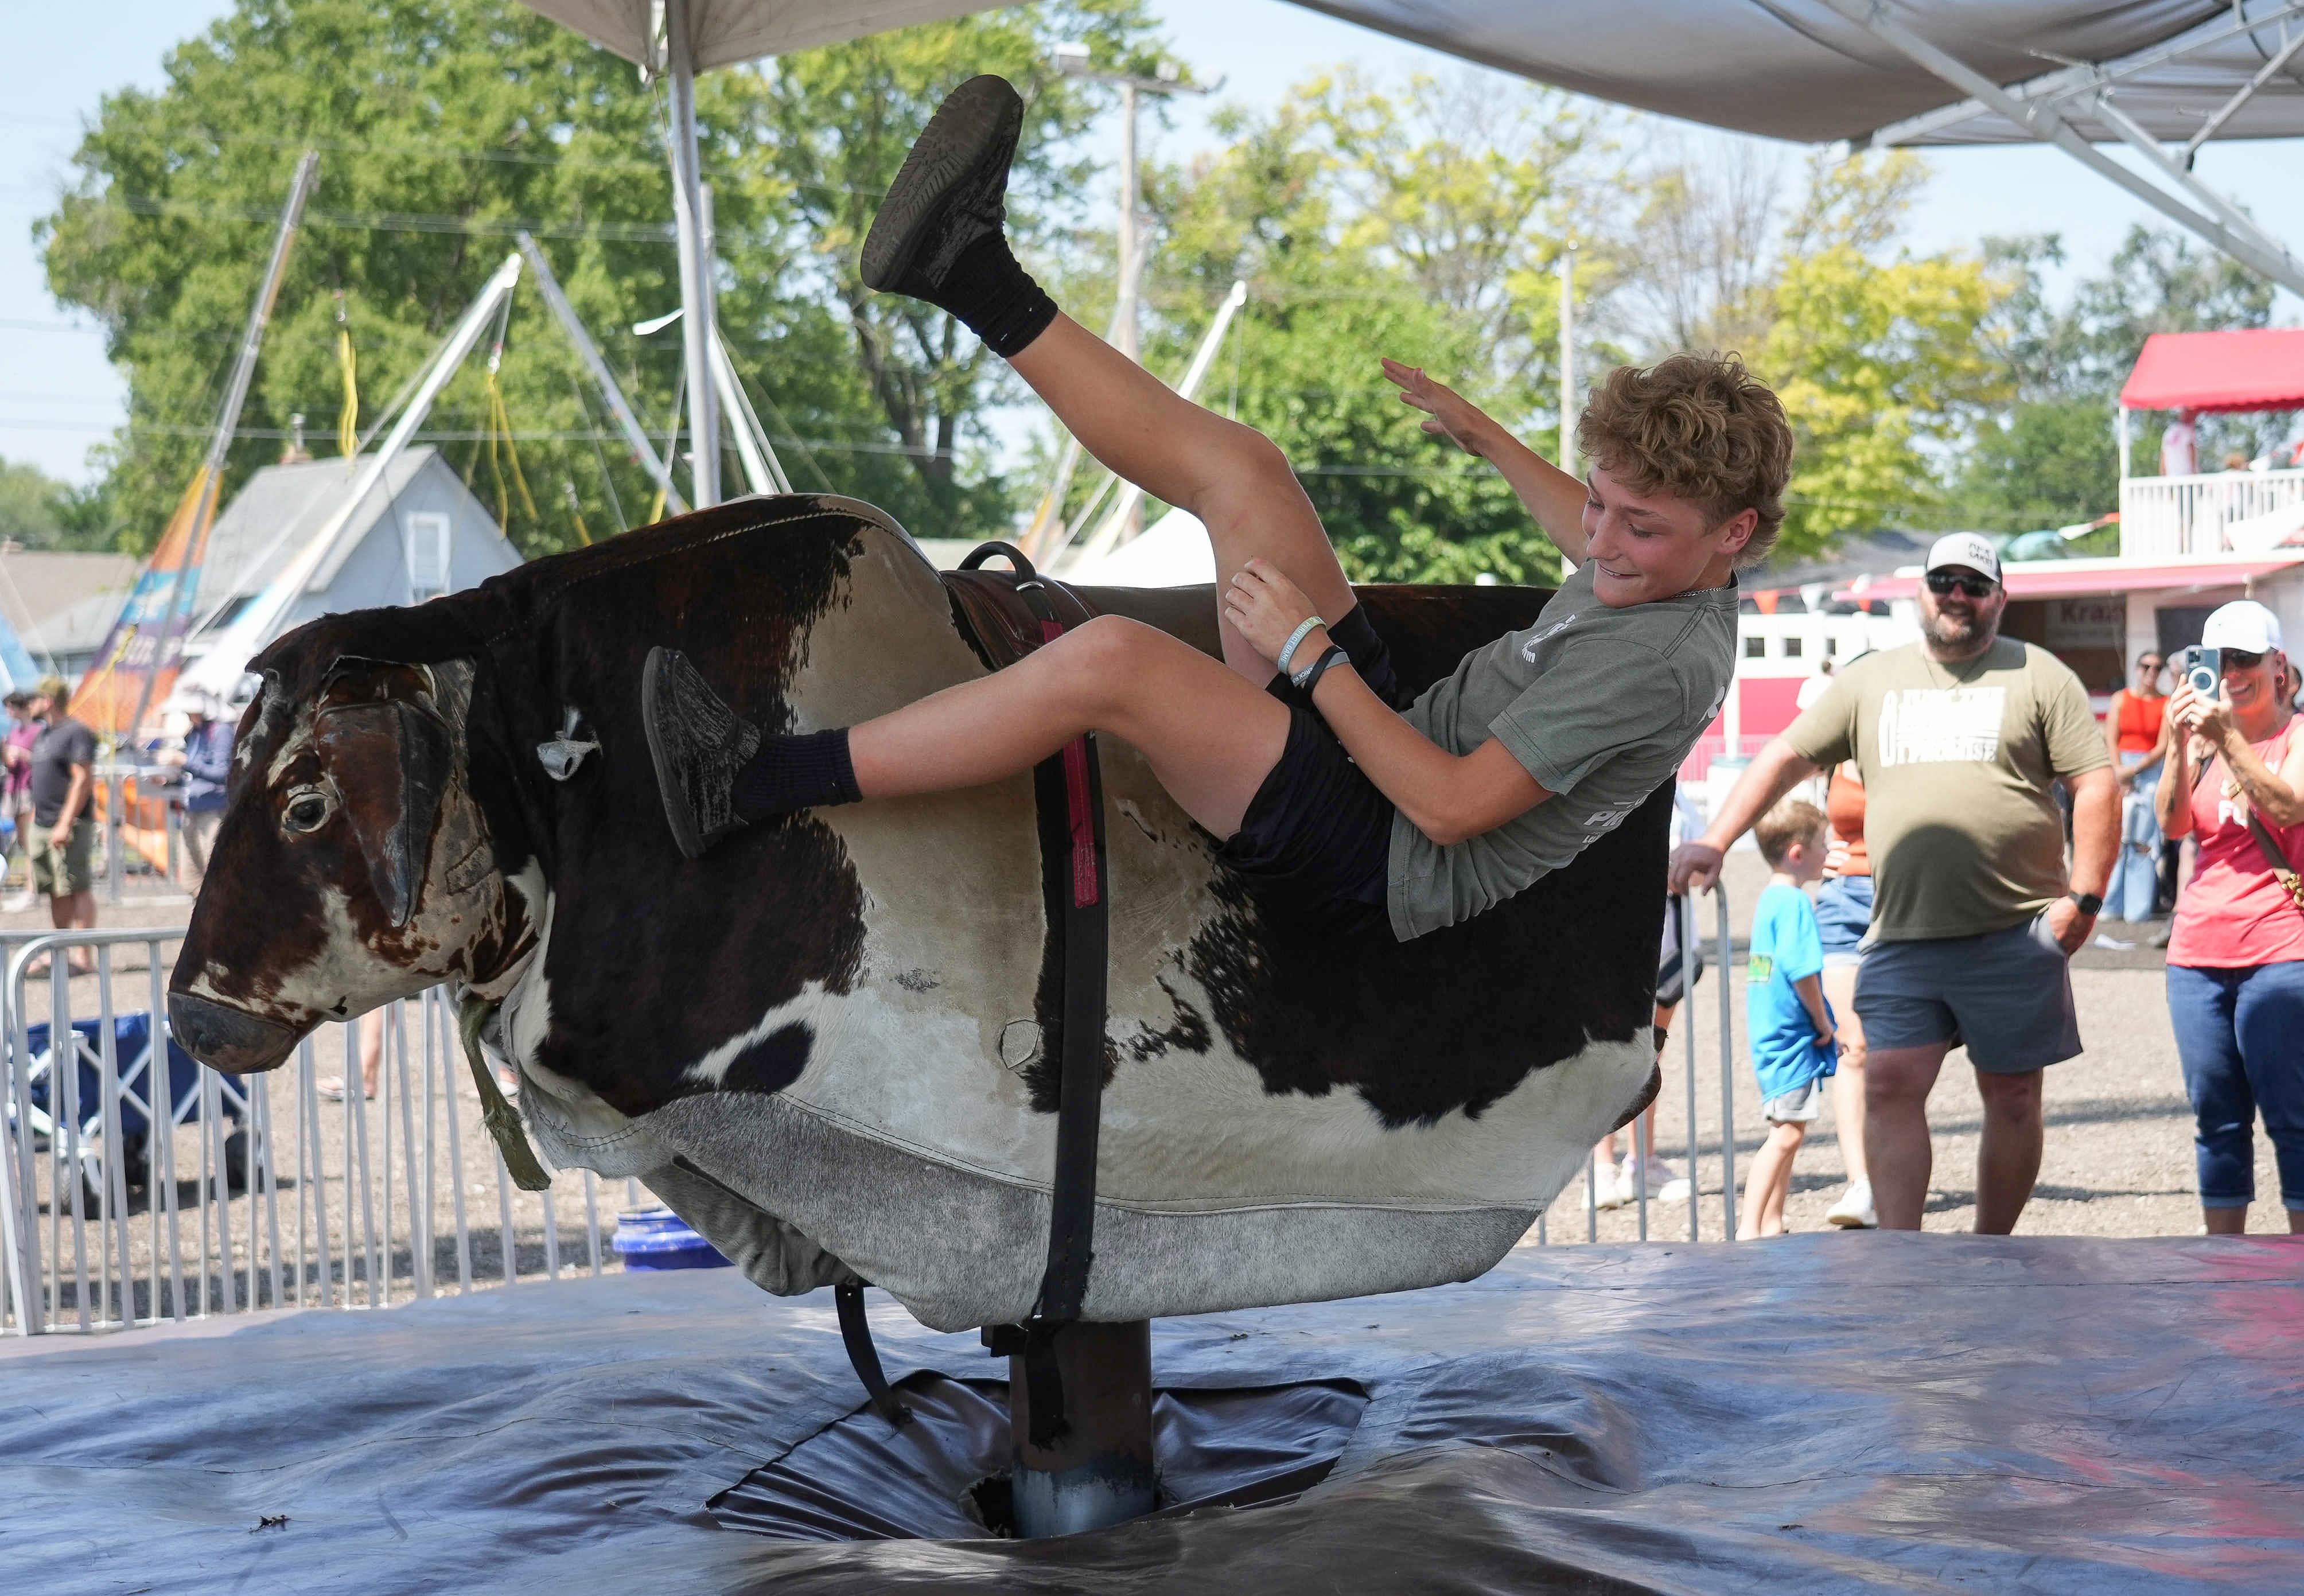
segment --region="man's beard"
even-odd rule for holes
[[[1940,608],[1934,615],[1923,618],[1923,633],[1928,641],[1940,649],[1961,652],[1975,649],[1991,641],[1995,627],[1980,614],[1971,611],[1963,615]]]

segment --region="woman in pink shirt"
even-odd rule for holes
[[[2179,901],[2166,955],[2171,1018],[2196,1122],[2197,1169],[2206,1226],[2210,1234],[2242,1234],[2254,1190],[2254,1124],[2259,1114],[2274,1147],[2289,1230],[2304,1234],[2304,909],[2289,862],[2304,858],[2304,736],[2296,728],[2297,675],[2284,654],[2278,619],[2260,603],[2240,601],[2219,607],[2207,621],[2202,646],[2220,650],[2223,690],[2213,700],[2181,683],[2169,701],[2168,718],[2181,731],[2169,738],[2156,806],[2167,837],[2193,836],[2198,851],[2196,871]]]

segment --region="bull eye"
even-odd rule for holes
[[[333,811],[333,804],[326,793],[315,788],[307,788],[292,796],[283,813],[284,825],[292,832],[307,833],[317,830],[326,822]]]

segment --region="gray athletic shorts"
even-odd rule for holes
[[[1857,978],[1855,1003],[1868,1051],[1965,1043],[1975,1068],[1990,1073],[2022,1074],[2076,1057],[2082,1051],[2067,957],[2049,933],[2042,917],[2001,930],[1975,937],[1875,943],[1865,950]]]
[[[1824,1096],[1824,1076],[1816,1076],[1789,1091],[1765,1100],[1762,1106],[1763,1116],[1771,1124],[1803,1124],[1814,1121],[1819,1115]]]

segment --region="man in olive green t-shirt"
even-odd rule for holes
[[[2081,1050],[2066,960],[2089,936],[2118,845],[2117,786],[2084,688],[2071,670],[2042,649],[1996,635],[2006,598],[1994,546],[1973,534],[1952,534],[1932,548],[1919,598],[1923,641],[1862,658],[1753,761],[1701,839],[1677,851],[1671,868],[1673,890],[1715,879],[1724,850],[1796,783],[1833,764],[1854,763],[1866,788],[1865,836],[1877,894],[1854,1000],[1868,1046],[1863,1138],[1879,1222],[1885,1228],[1919,1229],[1932,1163],[1925,1103],[1951,1047],[1966,1044],[1986,1110],[1977,1185],[1977,1232],[2008,1234],[2029,1200],[2040,1159],[2042,1069]],[[2063,779],[2073,798],[2073,855],[2068,880],[2062,819],[2052,788]]]

